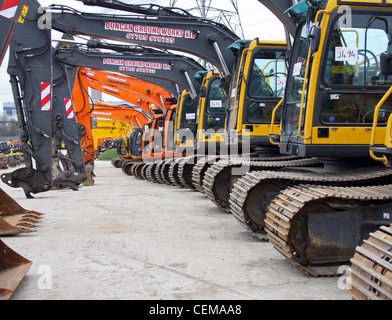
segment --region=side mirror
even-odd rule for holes
[[[392,75],[392,53],[389,53],[385,52],[380,54],[380,60],[381,74],[384,75],[389,76],[387,75]]]
[[[321,28],[317,26],[314,26],[311,33],[310,33],[308,37],[311,41],[311,53],[313,53],[317,52],[319,47],[321,35]]]

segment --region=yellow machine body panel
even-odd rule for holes
[[[285,41],[263,41],[256,39],[245,44],[241,43],[237,53],[238,56],[236,65],[232,73],[233,76],[229,94],[229,110],[225,128],[226,133],[229,133],[230,139],[230,143],[234,144],[238,141],[240,144],[243,135],[250,136],[250,145],[257,145],[270,146],[268,135],[272,132],[276,133],[280,132],[280,115],[279,111],[271,128],[273,112],[284,94],[284,90],[286,81],[287,69],[285,58],[287,49],[287,45]]]
[[[194,145],[194,137],[196,117],[197,112],[196,107],[192,102],[189,91],[184,90],[181,94],[178,99],[175,118],[175,122],[174,143],[175,148],[184,149],[188,150],[193,149]]]
[[[392,16],[389,12],[381,8],[386,5],[380,1],[342,1],[330,0],[324,10],[320,10],[309,26],[304,23],[299,25],[299,35],[294,44],[291,71],[287,80],[284,111],[282,127],[281,152],[303,156],[337,157],[368,157],[368,152],[375,107],[391,84],[392,80],[381,75],[379,59],[380,54],[389,49],[388,26]],[[386,101],[379,115],[378,122],[376,143],[381,143],[386,130],[386,125],[392,110],[392,98]],[[349,26],[343,16],[342,5],[349,5],[352,20]],[[313,44],[308,43],[308,29],[314,25],[312,37],[316,37]]]
[[[220,84],[220,77],[218,73],[214,71],[210,71],[205,76],[202,83],[202,93],[204,90],[204,94],[201,94],[199,101],[199,106],[197,114],[197,142],[199,145],[209,143],[219,143],[224,140],[224,128],[227,106],[227,97],[223,89]]]

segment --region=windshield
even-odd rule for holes
[[[349,28],[340,27],[337,18],[329,39],[329,48],[327,52],[327,57],[324,75],[324,80],[327,84],[334,85],[352,85],[357,86],[380,85],[385,84],[385,78],[380,76],[380,54],[388,50],[390,35],[388,31],[388,27],[392,22],[391,17],[382,16],[382,17],[366,14],[357,14],[353,16],[353,25]]]
[[[323,59],[320,63],[320,73],[317,77],[319,82],[316,88],[315,100],[311,105],[315,107],[313,125],[319,126],[326,125],[359,125],[368,126],[372,123],[374,114],[374,107],[381,98],[386,89],[392,82],[390,76],[381,75],[380,56],[382,52],[391,51],[391,36],[392,16],[387,15],[385,11],[368,10],[364,11],[352,11],[350,27],[345,25],[340,20],[342,15],[335,10],[331,16],[331,24],[326,35],[323,55]],[[299,28],[299,36],[294,43],[290,74],[287,79],[286,96],[283,123],[283,131],[290,134],[298,130],[301,97],[303,88],[307,56],[309,45],[308,34],[312,26],[303,24]],[[392,98],[389,98],[382,107],[379,116],[379,123],[386,123],[392,111]],[[307,104],[305,90],[304,97],[304,114],[302,120],[305,121],[306,108]],[[312,67],[312,61],[310,61],[309,71]],[[305,127],[302,122],[301,127]]]
[[[209,86],[208,95],[206,103],[206,114],[207,118],[206,123],[206,130],[210,129],[214,129],[216,131],[224,128],[225,119],[227,107],[227,96],[221,85],[219,78],[213,78]]]
[[[271,51],[263,50],[256,53],[253,63],[252,70],[250,74],[248,95],[253,98],[276,97],[283,98],[286,80],[285,52],[279,51]]]
[[[217,114],[224,114],[226,113],[227,105],[227,96],[220,83],[220,78],[216,78],[211,81],[209,90],[208,94],[207,105],[207,110],[206,108],[207,113],[212,115]]]
[[[285,51],[272,50],[267,48],[262,48],[254,54],[252,66],[249,73],[248,94],[246,98],[247,114],[247,121],[250,123],[265,123],[270,124],[272,119],[272,114],[274,109],[278,102],[284,95],[287,73],[285,59]],[[280,111],[276,118],[276,122],[280,122]]]
[[[182,102],[181,119],[181,128],[183,124],[184,125],[195,124],[196,120],[196,113],[195,104],[192,100],[190,94],[187,94],[184,98]]]
[[[381,75],[380,56],[383,52],[390,51],[391,37],[389,25],[392,29],[392,17],[385,14],[379,15],[366,12],[358,12],[352,15],[352,23],[350,27],[341,26],[339,22],[339,14],[334,18],[328,41],[329,45],[326,48],[326,62],[322,79],[329,90],[322,95],[321,112],[321,121],[326,124],[369,124],[373,123],[374,107],[383,96],[385,85],[391,86],[391,77]],[[379,117],[379,123],[385,123],[392,111],[392,102],[389,98],[383,105]]]

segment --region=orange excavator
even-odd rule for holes
[[[130,131],[131,134],[121,135],[122,139],[116,141],[116,144],[120,144],[117,149],[119,155],[125,158],[134,158],[132,152],[131,154],[128,144],[122,147],[123,141],[128,141],[128,140],[134,131],[138,128],[142,128],[151,119],[144,113],[140,111],[138,107],[134,107],[126,104],[116,105],[109,104],[101,101],[94,101],[93,111],[91,112],[91,116],[93,119],[100,118],[113,120],[118,122],[118,124],[123,123],[128,124],[131,130]],[[97,130],[93,130],[93,136],[94,140],[97,140]]]
[[[178,97],[184,89],[196,96],[200,85],[195,83],[191,78],[192,74],[205,70],[200,64],[190,58],[173,54],[165,51],[139,46],[134,47],[110,44],[110,45],[95,40],[88,43],[88,50],[84,49],[82,44],[68,44],[57,50],[56,59],[70,67],[79,67],[76,78],[75,87],[79,87],[78,91],[81,95],[76,99],[83,104],[87,104],[88,98],[86,87],[90,86],[115,97],[125,100],[123,96],[130,100],[129,91],[139,91],[139,96],[135,99],[129,101],[137,105],[142,103],[147,107],[144,111],[148,112],[147,108],[158,107],[163,111],[158,114],[167,112],[170,106],[174,104],[174,97]],[[123,75],[134,76],[141,80],[131,86],[124,81]],[[171,93],[172,98],[166,97],[158,87],[162,88]],[[96,49],[112,50],[116,52],[100,52]],[[138,135],[143,133],[139,129],[134,138],[136,142]],[[148,86],[138,86],[144,81],[148,81]],[[108,75],[109,70],[115,72],[116,76]],[[93,154],[92,150],[84,154]],[[89,82],[94,78],[94,83]],[[128,150],[134,148],[128,146]],[[141,154],[137,156],[141,160]],[[141,87],[144,91],[136,88]],[[98,72],[105,69],[103,73]],[[146,151],[145,155],[150,154]]]
[[[120,118],[116,120],[124,119],[131,121],[137,127],[142,127],[157,114],[161,114],[171,100],[172,96],[168,91],[154,84],[126,75],[95,69],[79,67],[75,79],[73,94],[73,102],[76,116],[79,122],[85,126],[86,130],[86,134],[82,140],[82,148],[89,178],[84,184],[93,184],[92,173],[95,154],[91,122],[91,116],[99,116],[105,118],[103,112],[105,112],[110,119],[115,119],[115,113]],[[132,108],[110,106],[110,112],[102,111],[103,104],[98,105],[96,110],[97,103],[91,100],[88,91],[89,87],[136,105]],[[109,107],[107,104],[105,108]]]

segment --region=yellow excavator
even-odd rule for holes
[[[369,238],[364,240],[363,244],[357,247],[351,261],[349,288],[348,292],[355,300],[392,300],[392,225],[386,225],[380,227],[377,231],[370,233]],[[391,129],[392,121],[392,115],[389,116],[383,144],[375,144],[377,132],[378,122],[384,112],[384,104],[389,98],[392,91],[392,85],[384,96],[375,107],[374,112],[372,132],[370,146],[370,155],[374,160],[382,162],[389,167],[391,166],[391,143],[392,133]],[[389,50],[380,55],[380,60],[381,74],[385,76],[392,74],[391,53]],[[384,207],[383,213],[388,215],[390,204]],[[391,188],[387,185],[384,192],[390,192]]]
[[[230,203],[239,207],[238,211],[242,214],[242,223],[255,234],[266,238],[294,265],[308,274],[315,276],[332,276],[340,274],[338,266],[349,261],[358,245],[380,226],[392,224],[392,216],[387,204],[391,202],[392,194],[387,183],[391,180],[392,170],[370,158],[369,151],[375,106],[381,99],[391,84],[391,77],[381,73],[380,55],[390,49],[390,27],[392,20],[392,14],[388,5],[380,1],[321,1],[314,0],[300,2],[286,10],[286,14],[295,22],[296,31],[291,52],[282,112],[281,128],[279,137],[280,153],[305,158],[317,157],[319,165],[296,168],[287,168],[278,171],[264,170],[249,173],[237,180],[233,187]],[[386,131],[388,118],[392,111],[392,101],[387,99],[384,103],[378,121],[375,145],[381,144]]]
[[[178,108],[175,126],[176,126],[175,141],[176,153],[185,157],[171,163],[171,169],[169,173],[170,181],[175,185],[195,189],[201,188],[193,182],[193,171],[199,159],[206,160],[210,154],[215,158],[222,153],[226,155],[224,141],[224,129],[227,107],[227,94],[221,84],[221,79],[220,74],[216,71],[205,71],[194,74],[194,79],[201,83],[200,87],[198,100],[191,99],[189,92],[184,91],[178,101]],[[204,160],[203,163],[209,163]]]
[[[94,118],[93,121],[93,126],[92,130],[94,143],[94,148],[98,154],[102,153],[108,149],[111,149],[111,142],[116,140],[121,139],[132,133],[133,129],[131,124],[123,121],[100,118]]]
[[[237,58],[232,74],[227,113],[223,119],[225,123],[224,137],[227,150],[230,154],[230,158],[225,157],[209,166],[203,159],[197,164],[193,173],[194,183],[200,186],[198,189],[203,192],[216,204],[227,212],[231,210],[229,200],[230,194],[234,181],[244,174],[241,170],[235,171],[243,165],[247,165],[248,170],[259,170],[267,168],[278,168],[292,163],[287,161],[298,157],[279,155],[279,149],[276,144],[270,141],[269,133],[279,132],[280,120],[277,116],[276,121],[271,124],[272,117],[277,111],[284,93],[287,72],[286,53],[288,44],[284,41],[263,41],[256,39],[251,41],[239,40],[229,48]],[[304,160],[302,165],[310,163]],[[296,165],[301,165],[297,160]]]

